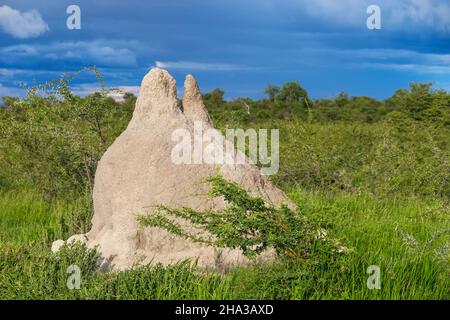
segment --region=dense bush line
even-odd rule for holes
[[[443,91],[436,91],[428,84],[411,84],[410,90],[398,90],[391,98],[381,101],[365,97],[352,97],[342,94],[333,99],[310,100],[306,90],[297,83],[287,83],[281,87],[270,86],[265,90],[269,98],[255,101],[247,99],[224,100],[224,92],[218,88],[204,95],[205,102],[217,128],[280,128],[280,173],[273,179],[286,189],[299,185],[308,190],[342,190],[350,192],[369,192],[380,195],[395,194],[402,196],[427,196],[450,197],[450,163],[450,95]],[[6,97],[0,111],[0,186],[7,189],[23,185],[31,185],[42,191],[47,198],[62,197],[72,198],[91,191],[97,162],[105,150],[125,128],[132,114],[136,98],[131,94],[125,94],[123,102],[117,102],[110,98],[108,89],[82,98],[75,96],[68,90],[72,76],[66,76],[58,80],[30,89],[27,97],[22,99]]]

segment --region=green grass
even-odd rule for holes
[[[59,202],[49,203],[45,201],[35,193],[31,191],[22,191],[20,192],[9,192],[1,195],[0,206],[0,240],[3,244],[4,242],[13,243],[25,243],[35,240],[50,241],[63,236],[63,230],[61,222],[64,216],[69,210],[68,205],[64,205]]]
[[[48,204],[31,192],[7,193],[0,196],[0,299],[449,299],[448,232],[442,232],[449,229],[448,210],[443,209],[443,200],[428,199],[381,200],[367,196],[340,194],[328,195],[295,191],[289,195],[299,206],[302,213],[318,223],[328,231],[327,236],[337,240],[350,250],[347,254],[331,256],[323,252],[315,252],[309,260],[295,263],[279,261],[269,266],[258,266],[236,269],[225,275],[205,273],[184,262],[171,267],[145,266],[122,272],[102,273],[96,271],[97,261],[95,253],[79,248],[64,251],[59,255],[50,254],[50,245],[54,238],[68,237],[67,217],[72,215],[76,205],[59,202]],[[66,289],[67,267],[72,264],[80,266],[82,273],[81,289],[77,290]],[[381,267],[381,290],[369,290],[366,285],[367,277],[366,270],[371,264]]]
[[[330,298],[371,299],[375,298],[392,299],[434,299],[447,298],[450,287],[448,275],[448,251],[442,255],[438,252],[448,250],[449,228],[448,209],[446,210],[442,200],[396,199],[378,200],[367,196],[345,195],[324,196],[317,194],[295,192],[291,197],[300,205],[300,210],[313,219],[325,225],[330,237],[338,239],[350,249],[350,253],[344,257],[339,270],[321,270],[318,279],[328,279],[319,291],[316,298]],[[368,290],[366,286],[367,277],[366,270],[369,265],[378,265],[381,269],[382,290]],[[307,298],[300,289],[300,298]],[[313,274],[320,271],[313,269]]]

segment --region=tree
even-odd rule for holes
[[[76,96],[70,92],[69,83],[73,75],[32,87],[27,88],[27,96],[15,101],[12,106],[7,108],[4,115],[0,114],[0,154],[2,165],[6,166],[10,175],[19,183],[33,184],[49,199],[59,196],[71,197],[92,192],[96,165],[102,154],[122,129],[128,122],[126,117],[122,115],[123,111],[108,95],[110,91],[105,89],[83,98]]]
[[[407,107],[410,114],[414,119],[419,120],[423,120],[425,112],[432,107],[433,101],[434,100],[433,93],[431,89],[432,85],[431,83],[410,83],[410,93],[407,100]]]
[[[280,87],[275,85],[268,85],[265,90],[264,92],[268,97],[270,101],[274,101],[277,96],[278,95],[280,91]]]
[[[446,125],[449,121],[450,107],[450,97],[445,91],[441,90],[439,91],[433,90],[431,83],[410,83],[410,90],[398,90],[391,98],[387,99],[386,104],[390,110],[397,110],[406,114],[415,120],[432,122],[438,124],[442,124]]]
[[[343,108],[344,107],[348,104],[349,100],[349,97],[347,93],[345,92],[340,92],[338,96],[335,99],[336,104],[339,108]]]
[[[124,102],[130,101],[134,101],[136,100],[136,96],[132,93],[126,92],[125,94],[124,92],[123,98]]]
[[[218,88],[215,89],[209,93],[204,94],[203,97],[205,102],[214,107],[219,108],[223,106],[225,102],[224,97],[224,92],[222,89]]]
[[[305,89],[301,87],[299,82],[286,82],[282,87],[277,96],[277,100],[281,101],[282,102],[296,102],[300,101],[309,100],[308,95]]]

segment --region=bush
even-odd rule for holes
[[[399,114],[393,114],[381,122],[372,124],[352,123],[311,124],[298,121],[294,121],[272,124],[272,127],[280,127],[280,171],[274,178],[275,182],[283,188],[287,189],[298,186],[308,190],[361,193],[368,192],[380,197],[393,196],[399,197],[422,196],[449,198],[450,194],[450,157],[448,141],[448,130],[412,120]]]
[[[228,205],[221,211],[211,210],[199,212],[187,207],[171,208],[164,205],[157,206],[151,214],[138,216],[138,221],[142,226],[162,228],[174,234],[188,239],[192,241],[211,245],[222,248],[240,249],[245,256],[252,258],[260,254],[269,248],[273,248],[280,257],[299,259],[307,258],[312,247],[318,239],[317,230],[305,217],[284,205],[280,208],[268,206],[261,197],[250,195],[237,184],[225,180],[220,176],[214,176],[205,180],[213,185],[208,194],[213,197],[223,197]],[[177,219],[186,220],[194,226],[197,231],[187,230]]]
[[[23,99],[16,99],[2,110],[0,121],[0,153],[2,176],[0,180],[15,185],[30,184],[34,186],[50,199],[58,196],[69,198],[92,191],[96,166],[102,154],[115,138],[125,127],[131,115],[127,108],[121,108],[108,95],[109,91],[104,89],[100,92],[81,98],[73,95],[69,89],[69,83],[75,75],[63,76],[60,80],[47,83],[40,86],[29,88],[27,97]],[[101,77],[96,73],[97,77],[101,83]]]

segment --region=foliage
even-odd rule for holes
[[[436,127],[450,127],[450,95],[442,90],[435,90],[430,83],[411,83],[409,90],[403,89],[399,90],[391,97],[383,101],[363,96],[350,97],[347,93],[342,92],[334,98],[310,99],[306,90],[297,82],[287,82],[281,87],[274,85],[268,85],[264,91],[268,98],[255,101],[249,98],[240,98],[229,101],[223,101],[224,91],[217,89],[204,95],[206,105],[213,117],[218,121],[219,125],[228,123],[253,124],[270,119],[289,119],[304,120],[316,123],[343,122],[362,123],[374,123],[382,121],[392,112],[400,112],[410,119],[430,124]],[[250,107],[250,112],[247,112],[244,102]]]
[[[184,237],[195,242],[205,243],[221,248],[240,249],[247,257],[255,257],[270,248],[274,249],[279,256],[300,259],[308,258],[309,251],[317,239],[315,227],[300,214],[284,206],[277,208],[267,205],[261,197],[250,195],[236,183],[230,182],[219,176],[213,176],[206,179],[212,186],[208,194],[213,197],[223,197],[228,205],[222,210],[210,210],[203,212],[199,212],[187,207],[171,208],[160,204],[152,213],[138,216],[138,220],[142,226],[163,228],[176,235]],[[186,220],[194,226],[197,231],[191,232],[184,228],[175,218],[180,218]]]
[[[280,128],[280,169],[274,180],[284,188],[291,188],[296,185],[309,190],[323,190],[339,192],[369,193],[382,197],[391,196],[402,197],[421,196],[450,197],[450,152],[448,142],[449,131],[442,128],[437,128],[405,117],[401,114],[392,113],[389,118],[377,124],[345,123],[311,124],[297,121],[270,124]]]
[[[25,183],[34,185],[50,199],[59,196],[72,197],[91,191],[97,162],[102,154],[115,138],[125,127],[130,117],[130,110],[119,108],[115,102],[108,95],[110,91],[106,89],[83,98],[78,97],[72,94],[69,89],[69,83],[76,74],[68,76],[64,76],[59,80],[46,83],[40,86],[28,88],[28,95],[23,99],[7,100],[7,106],[3,109],[0,125],[1,138],[0,143],[1,175],[11,174],[2,178],[11,184],[20,185]],[[92,69],[101,83],[101,79],[96,70]]]
[[[449,196],[449,163],[450,154],[448,140],[450,133],[449,95],[443,91],[436,91],[428,84],[411,84],[410,90],[399,90],[389,99],[382,101],[366,97],[349,97],[345,92],[332,99],[309,100],[306,90],[293,81],[282,86],[269,86],[266,90],[270,99],[253,100],[249,98],[240,98],[225,102],[223,89],[216,89],[204,95],[205,103],[216,125],[220,128],[280,128],[280,171],[273,179],[278,185],[288,189],[298,185],[309,190],[319,189],[331,191],[368,192],[378,195],[394,194],[400,196]],[[108,97],[109,91],[104,89],[81,99],[70,92],[69,85],[75,74],[29,89],[29,95],[23,99],[5,97],[5,106],[0,108],[0,188],[11,189],[21,186],[32,186],[39,190],[50,200],[56,197],[70,198],[89,197],[92,190],[96,165],[103,152],[125,128],[131,116],[136,98],[131,94],[124,95],[124,101],[120,103]],[[85,207],[89,208],[89,201],[84,201]],[[100,83],[102,78],[97,74]]]

